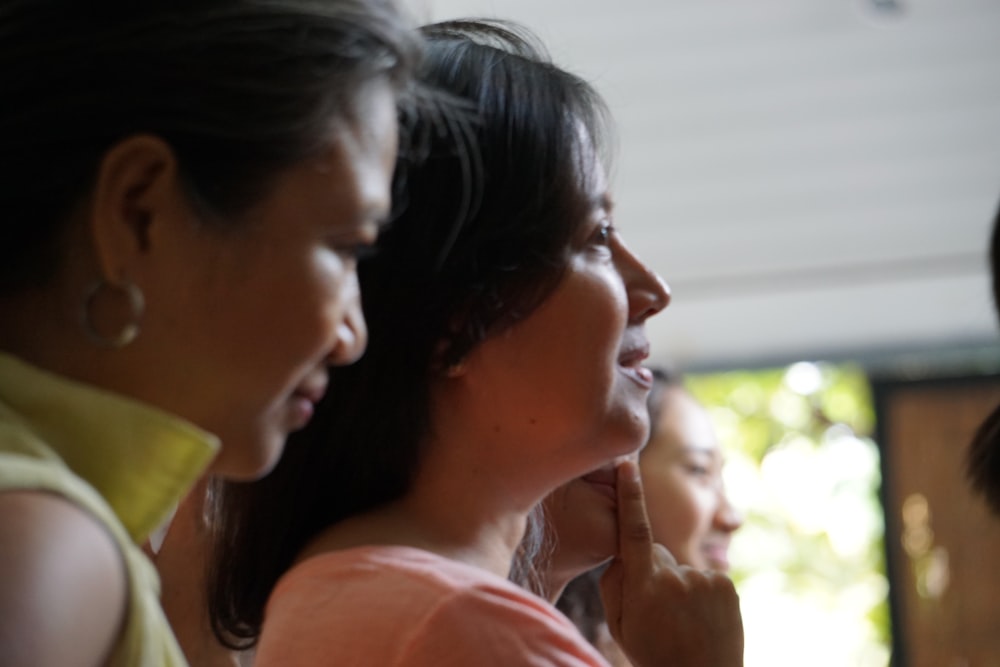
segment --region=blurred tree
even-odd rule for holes
[[[734,503],[743,510],[747,521],[732,543],[732,574],[740,593],[746,629],[746,667],[792,665],[885,667],[889,662],[890,633],[883,543],[884,517],[879,495],[880,473],[878,448],[871,438],[875,416],[866,374],[858,366],[803,362],[776,369],[688,375],[687,386],[709,410],[727,455],[726,483]]]

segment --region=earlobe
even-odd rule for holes
[[[438,341],[435,347],[432,359],[432,367],[435,373],[448,379],[455,379],[463,376],[466,372],[466,354],[454,359],[453,341],[454,333],[450,336]]]
[[[445,377],[451,379],[455,379],[465,375],[466,369],[466,365],[463,358],[463,360],[448,365],[445,369]]]
[[[122,140],[106,152],[99,164],[91,201],[89,226],[100,277],[115,284],[133,273],[129,268],[135,260],[150,249],[150,229],[158,217],[168,212],[175,202],[178,192],[177,163],[173,150],[164,140],[151,135],[135,135]]]

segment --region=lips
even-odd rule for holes
[[[321,376],[317,374],[302,384],[293,392],[293,396],[307,400],[315,405],[321,401],[326,392],[327,384],[326,374],[324,372]]]
[[[728,571],[729,567],[728,548],[728,543],[713,543],[703,547],[703,552],[712,569],[723,572]]]
[[[626,374],[638,384],[649,390],[653,384],[653,376],[650,370],[641,365],[649,357],[650,351],[649,343],[642,336],[633,336],[626,339],[618,358],[618,364]]]
[[[325,371],[313,375],[294,390],[290,398],[290,427],[294,430],[300,429],[310,422],[315,412],[317,404],[322,400],[327,388],[327,378]]]

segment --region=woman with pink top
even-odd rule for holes
[[[257,483],[222,487],[213,613],[221,638],[235,645],[257,644],[256,667],[315,665],[442,666],[597,666],[607,664],[568,620],[546,601],[506,579],[532,507],[560,484],[638,450],[648,431],[646,400],[654,379],[643,363],[649,353],[644,323],[670,302],[665,283],[628,248],[616,226],[601,148],[606,129],[603,105],[590,85],[548,63],[540,49],[516,29],[498,23],[454,22],[425,28],[428,45],[423,81],[450,94],[465,120],[450,115],[419,118],[407,133],[424,147],[398,164],[401,212],[379,239],[378,252],[358,267],[371,341],[359,364],[331,371],[331,388],[310,427],[295,435],[275,473]],[[735,592],[726,578],[692,577],[652,542],[636,467],[629,461],[618,468],[616,484],[621,546],[607,588],[613,611],[612,629],[638,665],[740,665],[743,650]],[[680,611],[695,631],[676,622]]]

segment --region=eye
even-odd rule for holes
[[[376,251],[376,235],[364,233],[348,233],[344,234],[338,234],[327,238],[325,242],[328,248],[342,258],[354,260],[359,262],[373,256]]]
[[[685,468],[687,472],[691,474],[699,477],[703,477],[708,476],[711,472],[709,468],[700,464],[690,463],[691,464],[686,464]]]
[[[609,222],[602,222],[592,234],[591,241],[594,245],[606,246],[610,245],[613,234],[615,230],[614,226]]]
[[[376,256],[378,252],[378,245],[367,243],[361,243],[338,250],[338,252],[359,262],[369,259]]]

